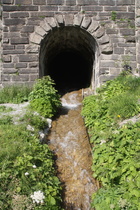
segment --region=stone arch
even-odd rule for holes
[[[57,65],[56,63],[64,57],[64,62],[69,60],[69,58],[74,60],[74,62],[78,61],[82,70],[77,72],[79,75],[79,79],[75,79],[73,83],[77,82],[79,88],[85,88],[90,86],[94,89],[99,86],[99,59],[101,53],[106,54],[112,53],[112,49],[109,38],[105,33],[104,27],[100,26],[98,22],[92,18],[81,14],[74,15],[72,14],[67,14],[63,15],[55,15],[55,17],[48,17],[40,22],[40,26],[36,26],[34,32],[30,36],[30,43],[40,46],[39,55],[39,65],[40,63],[39,76],[41,77],[45,75],[51,75],[57,84],[60,79],[60,84],[58,88],[62,85],[62,89],[65,84],[63,84],[62,75],[64,76],[64,69],[59,75],[59,70],[61,66],[60,65],[58,71],[53,69],[57,69]],[[65,76],[64,78],[68,84],[72,78],[78,77],[75,73],[76,72],[75,68],[72,72],[73,75],[67,74],[67,80]],[[73,70],[73,67],[70,60],[66,68],[70,69],[69,64]],[[83,66],[88,69],[86,73]],[[71,87],[72,83],[68,88],[75,88]],[[85,80],[82,82],[80,81]]]

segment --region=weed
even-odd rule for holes
[[[116,21],[117,15],[116,11],[112,11],[111,14],[111,20]]]

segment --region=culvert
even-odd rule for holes
[[[86,88],[90,86],[94,87],[94,76],[95,78],[94,72],[95,66],[97,63],[96,58],[97,44],[95,39],[85,30],[79,27],[73,26],[66,26],[64,27],[57,27],[52,29],[41,42],[40,53],[40,77],[47,75],[50,75],[53,80],[55,81],[56,85],[56,89],[61,93],[68,92],[73,90],[77,90],[82,88]]]

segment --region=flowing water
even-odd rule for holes
[[[63,106],[58,117],[52,122],[52,126],[51,131],[48,137],[50,147],[54,152],[57,157],[56,159],[56,163],[58,171],[58,175],[63,185],[63,197],[64,209],[84,210],[88,210],[92,208],[90,208],[91,196],[93,192],[97,191],[97,183],[92,176],[91,166],[92,162],[91,150],[88,137],[84,123],[83,119],[80,113],[81,113],[82,91],[81,90],[77,91],[65,94],[62,98],[62,104]]]

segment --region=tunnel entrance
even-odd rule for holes
[[[47,75],[50,75],[56,84],[56,88],[59,93],[64,93],[83,88],[86,88],[90,86],[94,77],[95,60],[96,48],[97,47],[95,39],[86,31],[80,27],[70,26],[61,27],[52,29],[47,35],[41,43],[40,56],[40,77]]]

